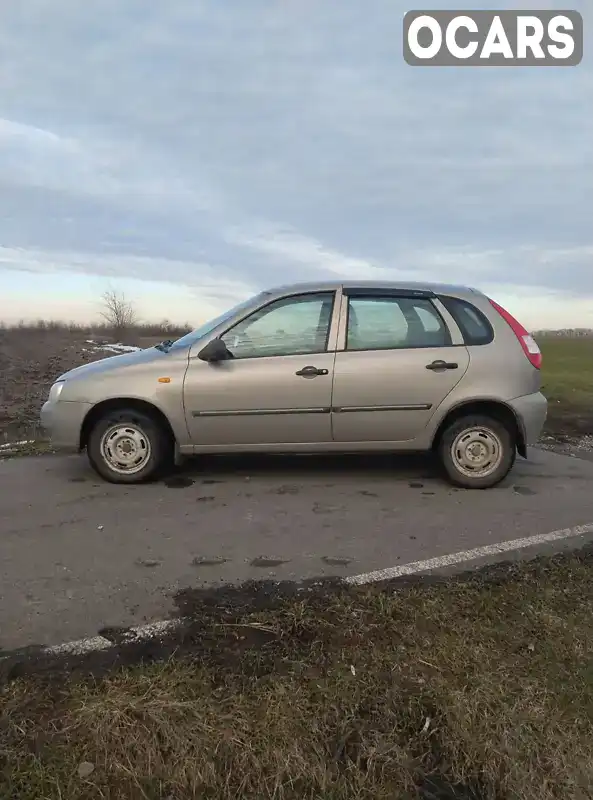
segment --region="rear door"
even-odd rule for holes
[[[332,402],[332,430],[334,440],[339,442],[390,441],[401,442],[413,440],[422,434],[438,406],[460,381],[469,366],[469,355],[458,331],[451,331],[444,318],[447,313],[429,293],[413,292],[392,293],[344,289],[341,323],[341,332],[335,363]]]

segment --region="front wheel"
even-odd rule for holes
[[[513,466],[516,458],[516,443],[514,435],[501,421],[485,416],[473,415],[458,419],[445,430],[438,446],[439,458],[449,480],[454,485],[472,489],[485,489],[495,486],[505,478]]]
[[[108,412],[96,422],[90,433],[87,445],[87,453],[91,466],[105,480],[112,483],[129,484],[141,483],[159,478],[173,460],[173,443],[170,436],[159,422],[147,414],[131,409],[120,409]]]

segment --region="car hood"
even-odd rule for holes
[[[81,365],[59,376],[56,380],[61,381],[86,377],[126,367],[154,362],[168,358],[167,353],[153,347],[134,352],[117,355]]]

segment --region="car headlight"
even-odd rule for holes
[[[64,381],[56,381],[52,386],[50,390],[48,400],[51,402],[56,402],[59,398],[63,389],[64,385]]]

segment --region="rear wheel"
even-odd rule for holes
[[[155,419],[148,414],[131,409],[110,410],[95,423],[89,435],[87,446],[87,453],[91,466],[105,480],[112,483],[134,484],[146,482],[160,477],[173,463],[174,444],[168,431]]]
[[[513,466],[516,458],[516,443],[514,435],[502,421],[486,416],[472,415],[458,419],[445,429],[440,441],[438,449],[440,460],[450,482],[458,486],[473,489],[483,489],[493,487],[505,478]]]

